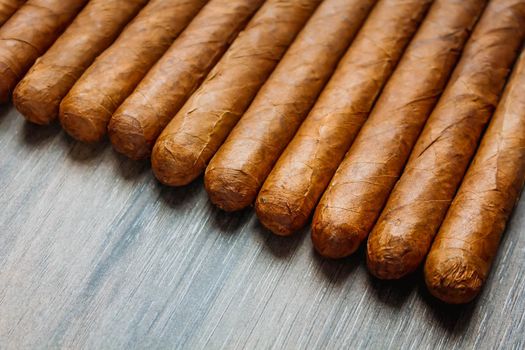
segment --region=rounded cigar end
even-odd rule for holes
[[[68,99],[67,97],[62,102],[60,106],[59,119],[63,128],[69,135],[78,140],[83,142],[92,143],[97,142],[102,140],[106,133],[107,122],[111,115],[105,110],[103,106],[91,102],[86,100]]]
[[[13,95],[13,103],[15,107],[24,117],[27,121],[40,125],[47,125],[56,119],[58,115],[59,105],[60,101],[55,101],[46,96],[45,90],[37,89],[26,83],[23,79],[15,89]]]
[[[319,207],[314,216],[312,224],[312,232],[311,237],[314,248],[318,253],[324,257],[334,259],[338,259],[347,257],[355,253],[366,236],[362,231],[350,226],[347,222],[341,219],[346,216],[337,214],[338,209],[325,210],[323,207]]]
[[[244,172],[234,169],[208,167],[205,173],[205,187],[211,201],[222,210],[230,212],[242,210],[251,205],[255,199],[260,185],[255,178]]]
[[[192,152],[182,145],[175,142],[168,137],[160,138],[155,144],[151,156],[151,162],[153,171],[157,179],[162,183],[169,186],[182,186],[190,183],[197,178],[205,167],[197,153]]]
[[[278,236],[289,236],[306,225],[309,218],[309,209],[295,203],[291,199],[293,198],[289,196],[284,197],[279,194],[286,192],[275,193],[263,189],[259,194],[256,200],[255,207],[257,215],[262,225]]]
[[[147,140],[142,127],[137,119],[132,116],[125,114],[115,114],[111,119],[108,128],[108,134],[114,149],[118,152],[134,160],[140,160],[148,158],[151,155],[152,143]]]
[[[424,272],[426,284],[431,294],[437,298],[447,303],[454,304],[461,304],[471,302],[479,293],[484,283],[485,277],[485,273],[479,264],[475,264],[475,259],[469,256],[465,256],[465,251],[451,252],[447,250],[446,252],[440,251],[430,253],[425,264]]]
[[[377,278],[385,280],[390,280],[399,279],[415,271],[422,261],[425,256],[420,254],[415,242],[396,236],[390,237],[373,230],[367,244],[367,264],[369,272]]]
[[[2,77],[0,80],[0,103],[7,103],[9,100],[12,91],[15,86],[17,80],[19,79],[12,68],[4,62],[0,62],[0,76]]]

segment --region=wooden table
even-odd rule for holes
[[[251,349],[284,348],[288,349],[385,348],[433,349],[437,348],[524,349],[525,343],[525,200],[521,201],[507,232],[487,286],[478,300],[468,306],[448,306],[436,301],[426,291],[420,272],[405,280],[393,283],[380,282],[369,276],[364,265],[363,252],[343,261],[328,261],[313,253],[308,229],[292,238],[276,238],[260,226],[252,210],[234,214],[226,214],[214,208],[208,200],[200,180],[185,188],[162,187],[154,178],[147,162],[137,163],[117,155],[108,144],[88,146],[73,141],[56,126],[42,128],[26,124],[13,108],[4,108],[0,114],[0,349],[80,348],[97,349],[171,348],[184,349]]]

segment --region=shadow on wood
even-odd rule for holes
[[[108,143],[107,139],[99,143],[89,144],[80,142],[75,140],[64,132],[61,135],[61,140],[65,147],[67,147],[69,150],[68,156],[76,162],[81,163],[91,163],[96,160],[101,158],[104,150]]]
[[[113,159],[116,160],[119,174],[126,180],[133,180],[137,179],[148,171],[150,170],[150,163],[149,159],[136,161],[129,158],[117,152],[113,151]]]
[[[381,280],[369,274],[368,274],[370,286],[372,286],[378,301],[383,304],[397,309],[401,309],[415,289],[419,280],[421,279],[421,269],[418,269],[417,271],[399,280]]]
[[[463,305],[452,305],[442,302],[430,294],[430,293],[426,287],[423,276],[421,274],[418,285],[419,294],[426,303],[438,325],[450,335],[464,336],[464,331],[468,328],[470,320],[477,304],[478,298],[470,303]]]
[[[360,265],[364,265],[363,261],[365,252],[363,244],[355,253],[348,257],[341,259],[329,259],[323,257],[312,248],[312,252],[311,256],[322,272],[327,282],[333,285],[343,285],[346,280],[351,276]]]
[[[212,212],[211,219],[211,223],[213,228],[217,230],[218,233],[227,235],[231,235],[240,233],[240,229],[247,224],[253,212],[251,207],[237,212],[227,212],[222,210],[217,207],[208,199],[208,203],[207,204]]]
[[[201,177],[188,185],[179,187],[171,187],[164,185],[155,179],[155,187],[159,194],[159,199],[165,204],[169,207],[173,209],[181,209],[184,207],[190,207],[194,206],[199,197],[202,197],[202,192],[204,191],[203,184],[203,178]]]
[[[297,232],[290,236],[286,237],[275,235],[263,226],[258,220],[254,220],[251,230],[255,234],[260,235],[263,239],[265,246],[276,258],[287,259],[294,254],[304,241],[310,228],[308,227]]]
[[[1,119],[8,115],[9,112],[11,108],[10,107],[12,106],[8,105],[0,105],[0,119]]]
[[[34,124],[24,120],[24,122],[21,135],[23,139],[23,144],[33,148],[37,147],[41,147],[43,144],[51,142],[61,131],[61,128],[59,124],[55,122],[45,126]]]

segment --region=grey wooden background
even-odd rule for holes
[[[72,141],[56,125],[44,128],[29,125],[11,108],[3,107],[0,116],[0,349],[142,349],[146,348],[209,349],[270,349],[402,348],[425,349],[443,348],[520,349],[525,348],[525,200],[521,201],[508,230],[487,287],[475,303],[462,307],[440,304],[427,293],[420,273],[400,282],[388,283],[375,280],[367,274],[362,253],[343,261],[324,261],[312,251],[308,230],[290,239],[274,237],[259,225],[252,210],[236,214],[225,214],[214,208],[207,199],[201,180],[185,188],[175,189],[164,187],[156,182],[146,162],[135,163],[115,154],[109,145],[86,146]]]

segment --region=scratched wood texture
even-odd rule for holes
[[[0,349],[167,349],[286,349],[389,348],[434,349],[438,348],[525,349],[525,200],[521,201],[507,232],[487,286],[478,300],[468,306],[452,307],[439,303],[426,292],[420,272],[401,282],[385,283],[369,277],[363,262],[363,252],[344,261],[324,261],[313,252],[307,230],[290,239],[274,237],[259,225],[252,210],[236,214],[224,214],[210,205],[200,180],[186,188],[172,189],[158,185],[146,164],[129,161],[115,154],[109,145],[85,146],[70,139],[56,126],[44,128],[29,125],[11,108],[3,108],[0,116]]]

